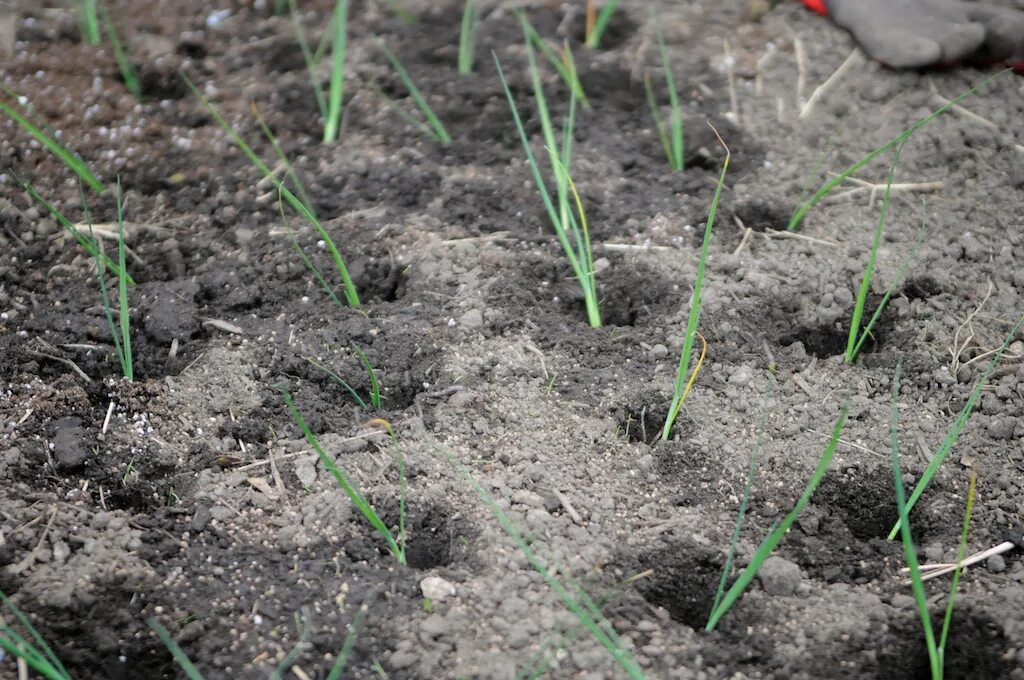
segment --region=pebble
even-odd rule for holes
[[[769,556],[761,566],[758,572],[758,576],[765,592],[774,596],[785,596],[792,595],[800,584],[802,578],[799,566],[779,556]]]
[[[750,383],[753,377],[753,371],[751,367],[747,365],[741,365],[734,370],[728,380],[729,384],[739,387],[743,387]]]
[[[302,485],[306,487],[310,487],[314,485],[317,478],[317,474],[315,466],[312,460],[308,459],[303,459],[296,463],[294,469],[294,473]]]
[[[81,420],[75,417],[65,417],[57,420],[55,424],[55,432],[52,442],[54,456],[61,468],[71,469],[82,467],[89,457],[90,453],[84,442],[86,433],[81,424]]]
[[[459,317],[458,323],[467,328],[479,328],[483,326],[484,321],[482,312],[478,309],[470,309]]]
[[[663,358],[667,356],[669,352],[668,348],[663,344],[658,343],[652,346],[649,351],[651,356],[654,358]]]
[[[1006,569],[1006,559],[1001,555],[995,555],[987,559],[987,566],[990,572],[995,573],[1003,573]]]
[[[433,602],[442,602],[456,595],[456,588],[452,583],[438,576],[428,576],[420,581],[420,588],[424,598],[431,600]]]

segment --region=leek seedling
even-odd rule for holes
[[[93,173],[82,159],[30,121],[27,117],[5,102],[0,99],[0,112],[4,113],[58,158],[97,194],[102,193],[106,188],[102,181]],[[23,97],[16,95],[8,89],[3,88],[8,95],[14,98],[25,106],[27,100]]]
[[[954,108],[977,91],[1013,69],[1004,69],[988,78],[918,121],[899,134],[869,153],[824,184],[808,199],[800,203],[791,218],[787,229],[792,232],[802,223],[810,209],[832,192],[835,188],[849,177],[872,161],[879,155],[889,149],[902,144],[918,130],[939,116]]]
[[[393,67],[427,122],[431,136],[443,145],[450,144],[452,140],[445,128],[432,109],[401,63],[381,39],[380,46],[385,56]]]
[[[4,616],[0,616],[0,650],[22,660],[31,668],[48,680],[71,680],[71,676],[53,651],[27,617],[1,590],[0,601],[27,633],[28,637],[23,635],[7,621]]]
[[[101,36],[97,8],[97,0],[77,0],[75,4],[78,23],[84,40],[89,44],[94,46],[99,45],[101,41]]]
[[[595,5],[595,0],[587,0],[585,42],[586,47],[596,50],[599,46],[600,42],[610,23],[611,18],[619,3],[618,0],[606,0],[600,12],[597,12]]]
[[[575,596],[552,572],[544,562],[533,551],[527,541],[518,530],[508,515],[503,512],[494,499],[456,458],[451,451],[442,451],[452,466],[461,473],[484,503],[496,517],[499,523],[530,563],[578,620],[611,655],[632,680],[642,680],[645,676],[642,669],[630,653],[594,601],[574,582],[569,584],[577,591]]]
[[[906,504],[907,514],[912,509],[952,449],[967,423],[979,399],[983,388],[1000,362],[1006,349],[1013,340],[1024,322],[1024,315],[1015,324],[1006,337],[1003,343],[994,354],[981,378],[976,382],[964,406],[950,427],[917,484]],[[896,522],[888,536],[888,540],[893,540],[899,532],[903,523],[902,518]]]
[[[333,35],[332,55],[329,94],[328,98],[324,132],[324,143],[336,142],[339,129],[343,96],[346,46],[347,40],[347,30],[348,0],[337,0],[331,23]]]
[[[898,360],[894,375],[892,393],[891,461],[900,522],[900,533],[909,570],[912,590],[921,620],[927,647],[932,680],[942,680],[944,673],[944,657],[961,570],[960,563],[965,553],[976,488],[976,474],[972,471],[969,486],[965,514],[961,532],[956,563],[940,636],[936,642],[927,596],[921,573],[921,568],[911,534],[908,514],[909,510],[903,487],[900,467],[898,430],[901,364]]]
[[[320,114],[326,122],[328,115],[328,104],[323,88],[316,74],[315,70],[319,60],[317,56],[311,49],[301,19],[296,0],[278,0],[281,5],[287,2],[296,36],[306,64],[307,71]]]
[[[130,57],[117,32],[108,8],[104,0],[97,0],[104,29],[111,43],[115,59],[125,85],[137,101],[142,101],[142,92],[140,83]]]
[[[458,72],[463,76],[473,71],[476,36],[477,14],[477,0],[466,0],[462,16],[459,43],[458,62]]]
[[[127,291],[128,280],[126,266],[126,251],[124,238],[123,199],[119,177],[116,186],[116,209],[118,229],[118,280],[119,324],[114,323],[112,304],[105,280],[104,264],[101,258],[96,258],[97,271],[102,295],[103,305],[124,379],[133,383],[134,375],[130,327],[130,318]],[[97,251],[102,252],[102,245],[94,238]]]
[[[820,483],[838,445],[840,436],[847,418],[848,406],[844,404],[817,466],[803,493],[791,511],[764,539],[747,566],[720,600],[716,598],[717,605],[711,611],[705,630],[712,631],[720,620],[742,595],[754,578],[760,567],[782,540],[799,515],[808,503],[815,490]]]
[[[670,109],[668,125],[666,126],[655,98],[649,74],[644,72],[644,85],[647,99],[656,123],[657,130],[670,166],[674,171],[684,171],[684,135],[683,118],[676,85],[659,21],[656,16],[654,21],[658,46],[669,97]]]
[[[335,463],[326,453],[296,407],[290,393],[283,388],[279,388],[283,398],[294,420],[311,446],[317,453],[324,467],[331,473],[359,511],[384,540],[390,552],[402,566],[406,564],[405,540],[406,536],[405,525],[405,469],[404,458],[397,446],[397,436],[390,423],[382,419],[376,419],[372,422],[384,426],[396,447],[396,456],[399,470],[400,496],[399,528],[396,536],[378,514],[355,484]]]
[[[691,389],[704,358],[704,351],[689,380],[687,374],[697,332],[702,302],[701,298],[710,241],[715,218],[731,156],[729,149],[719,136],[720,142],[726,150],[726,155],[708,214],[690,305],[690,310],[673,393],[673,399],[662,431],[662,441],[668,441],[673,425],[688,394]]]
[[[517,11],[517,15],[527,38],[527,42],[536,47],[552,65],[580,103],[589,110],[590,105],[578,76],[573,57],[567,43],[563,47],[561,55],[557,52],[543,39],[521,11]]]
[[[288,189],[269,166],[256,154],[235,129],[224,117],[216,106],[205,97],[188,77],[182,74],[183,80],[196,97],[201,101],[218,124],[228,135],[239,149],[262,174],[269,181],[275,186],[284,200],[300,215],[313,225],[330,252],[345,290],[345,296],[350,306],[358,309],[361,305],[356,288],[342,256],[333,240],[316,215],[311,204],[301,199]]]
[[[558,204],[557,209],[548,190],[524,129],[520,116],[498,58],[494,55],[496,65],[531,172],[558,239],[582,290],[589,324],[594,328],[602,326],[588,225],[580,198],[568,169],[571,158],[571,144],[575,115],[575,93],[570,89],[570,105],[563,129],[562,144],[557,144],[531,43],[527,40],[526,45],[535,97],[555,181]],[[575,204],[578,217],[573,213],[570,195]]]

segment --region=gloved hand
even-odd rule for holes
[[[895,68],[917,68],[966,62],[971,63],[1024,62],[1024,11],[959,0],[802,0],[807,7],[829,17],[838,25],[850,31],[864,50],[875,59]]]

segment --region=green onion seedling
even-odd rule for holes
[[[315,71],[320,59],[312,51],[303,25],[298,7],[297,0],[278,0],[278,4],[282,6],[287,3],[298,43],[302,52],[310,82],[321,116],[326,122],[329,114],[326,94]]]
[[[719,141],[726,150],[726,155],[708,214],[701,249],[690,305],[690,311],[674,388],[672,402],[662,430],[662,440],[667,441],[671,434],[671,430],[694,381],[704,356],[702,351],[701,360],[695,368],[691,378],[687,381],[687,374],[697,332],[702,303],[702,293],[709,248],[714,222],[731,156],[728,147],[719,135]]]
[[[540,35],[528,20],[522,11],[516,11],[528,43],[538,49],[556,70],[561,78],[570,89],[575,97],[585,108],[590,109],[590,104],[582,87],[568,43],[564,43],[561,55],[555,51]]]
[[[673,170],[680,172],[685,169],[684,154],[684,132],[682,111],[669,57],[658,18],[656,14],[654,19],[657,42],[669,98],[670,108],[668,126],[664,121],[654,94],[649,73],[644,73],[644,84],[646,96],[655,121],[657,130],[670,166]]]
[[[474,54],[476,39],[477,13],[477,0],[466,0],[462,16],[459,41],[458,62],[458,71],[460,75],[472,74],[474,62]]]
[[[337,0],[331,22],[333,37],[330,81],[324,132],[324,143],[330,143],[336,141],[338,136],[343,97],[347,35],[348,0]]]
[[[596,9],[595,0],[587,0],[586,17],[585,46],[594,50],[598,49],[600,42],[608,28],[612,16],[619,4],[619,0],[606,0],[599,13]]]
[[[98,18],[97,4],[97,0],[76,0],[75,4],[76,16],[82,36],[86,43],[94,46],[99,45],[102,40]]]
[[[799,515],[809,502],[812,495],[820,483],[837,448],[848,413],[848,406],[844,404],[817,466],[795,506],[771,532],[765,537],[747,566],[729,589],[720,599],[716,598],[717,604],[711,612],[704,630],[712,631],[721,619],[742,595],[753,580],[762,564],[771,554],[782,540]]]
[[[0,111],[9,117],[60,160],[97,194],[102,193],[106,188],[103,182],[93,173],[82,159],[36,125],[27,116],[0,99]],[[19,102],[27,103],[27,99],[17,95],[7,88],[0,86],[8,96]]]
[[[921,128],[936,118],[952,109],[984,87],[1013,69],[1005,69],[986,79],[974,87],[964,92],[957,97],[916,122],[905,130],[869,153],[824,184],[808,199],[800,203],[791,218],[787,228],[790,231],[795,230],[803,221],[810,210],[828,195],[839,185],[852,175],[875,159],[879,155],[889,149],[902,144],[911,136]]]
[[[119,37],[105,0],[98,0],[98,5],[104,30],[110,40],[116,62],[124,82],[129,91],[137,101],[142,101],[142,94],[141,85],[129,54],[126,47]]]
[[[0,616],[0,649],[16,658],[22,659],[28,666],[48,680],[71,680],[71,676],[53,651],[27,617],[4,593],[0,590],[0,603],[7,609],[29,636],[26,637],[7,621],[4,616]]]
[[[437,141],[444,145],[450,144],[452,140],[447,131],[407,72],[402,64],[382,40],[379,44],[383,53],[396,72],[411,96],[416,105],[426,120],[432,137]]]
[[[113,307],[106,283],[103,258],[96,256],[97,275],[100,285],[104,310],[124,379],[132,383],[134,379],[134,368],[131,341],[130,316],[127,293],[128,279],[126,265],[126,251],[124,233],[123,208],[123,197],[119,178],[118,177],[115,192],[118,230],[118,301],[119,323],[115,324],[113,316]],[[92,228],[90,219],[90,236],[98,253],[103,253],[102,244],[92,234]],[[89,220],[88,213],[83,194],[82,198],[87,220]]]

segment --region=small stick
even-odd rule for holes
[[[565,510],[567,515],[579,526],[584,526],[585,522],[564,494],[556,488],[552,488],[552,492]]]
[[[921,579],[926,580],[955,571],[959,566],[961,570],[1000,554],[1005,553],[1022,546],[1024,542],[1018,538],[1018,540],[1008,540],[998,545],[965,558],[960,563],[941,563],[921,565],[920,570],[929,572],[922,575]],[[901,573],[909,572],[909,568],[902,568]],[[909,580],[904,584],[910,584]]]
[[[941,95],[937,90],[933,82],[929,82],[932,99],[938,105],[944,107],[948,107],[954,112],[966,118],[994,131],[1000,131],[999,125],[977,114],[958,104],[953,104],[952,101]]]
[[[794,51],[797,67],[796,99],[795,104],[798,107],[802,107],[804,102],[804,94],[806,86],[806,52],[802,41],[799,36],[793,35],[793,41]]]
[[[846,73],[861,61],[860,56],[862,54],[858,47],[854,49],[847,58],[827,80],[814,90],[811,96],[801,109],[798,118],[803,119],[810,115],[814,107],[818,102]]]
[[[792,239],[808,241],[808,242],[829,247],[838,247],[840,244],[836,242],[815,238],[796,232],[781,231],[770,229],[765,229],[761,236],[767,239]]]
[[[966,350],[970,343],[974,338],[974,333],[972,322],[975,316],[978,315],[992,294],[994,286],[989,278],[987,292],[979,304],[965,319],[963,323],[958,327],[954,335],[953,345],[950,349],[952,357],[950,368],[950,373],[955,379],[960,368],[959,356]],[[969,329],[970,335],[960,344],[960,334],[965,328]]]
[[[114,403],[115,402],[111,401],[108,406],[101,430],[101,433],[105,435],[107,432],[114,408]]]

